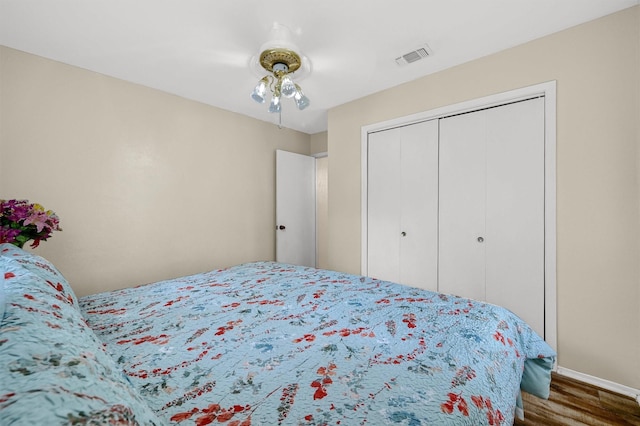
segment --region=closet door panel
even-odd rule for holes
[[[438,227],[437,217],[438,211],[438,121],[433,120],[403,127],[401,133],[401,194],[402,204],[400,222],[400,283],[430,290],[437,291]]]
[[[436,119],[370,134],[368,138],[368,184],[367,205],[368,235],[367,260],[369,276],[432,290],[437,290],[438,228],[438,123]]]
[[[439,291],[482,300],[485,298],[485,205],[486,147],[485,143],[486,123],[486,111],[440,119],[440,128],[439,237]]]
[[[401,199],[401,194],[399,190],[401,184],[400,165],[400,145],[397,135],[392,130],[369,134],[368,153],[368,244],[367,252],[368,275],[375,278],[397,282],[400,278],[400,264],[399,237],[400,233],[399,210]]]
[[[540,335],[544,336],[544,99],[538,98],[487,110],[487,116],[486,255],[486,301],[506,307],[515,312],[531,325]]]

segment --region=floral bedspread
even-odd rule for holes
[[[87,325],[79,309],[78,301],[69,284],[56,267],[45,259],[10,244],[0,244],[0,426],[106,425],[133,426],[142,425],[149,426],[166,424],[149,407],[103,347],[103,343]]]
[[[553,359],[555,352],[516,315],[494,305],[394,284],[365,277],[270,262],[259,262],[82,298],[79,305],[89,325],[105,343],[105,347],[152,409],[171,424],[282,425],[378,425],[382,424],[417,425],[512,425],[525,359]]]

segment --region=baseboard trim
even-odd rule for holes
[[[556,372],[561,375],[587,383],[619,394],[627,396],[636,400],[640,406],[640,390],[617,383],[583,373],[566,368],[558,366]]]

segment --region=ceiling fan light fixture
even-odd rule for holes
[[[281,97],[294,98],[297,107],[301,110],[309,106],[310,102],[308,98],[302,93],[300,86],[293,82],[293,74],[303,66],[303,62],[300,55],[291,49],[279,47],[273,48],[267,48],[260,53],[259,60],[260,66],[269,73],[261,79],[252,92],[251,96],[257,103],[264,103],[267,89],[271,90],[272,96],[268,111],[272,113],[281,113]]]

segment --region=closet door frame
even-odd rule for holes
[[[368,177],[367,158],[369,133],[420,122],[478,110],[536,97],[544,96],[545,120],[545,148],[545,169],[544,173],[545,199],[545,257],[544,261],[545,265],[545,340],[553,349],[557,351],[557,306],[556,265],[556,80],[547,82],[442,107],[386,121],[361,127],[361,274],[366,276],[368,270],[367,257],[368,238],[367,211]]]

